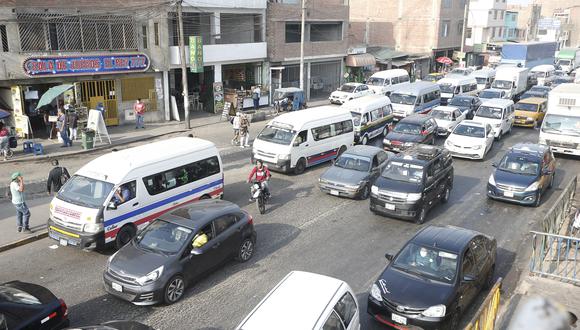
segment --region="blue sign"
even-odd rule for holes
[[[139,72],[145,71],[149,68],[150,62],[148,56],[144,54],[109,54],[111,55],[77,56],[62,56],[29,58],[24,61],[23,66],[24,72],[29,76],[50,76],[73,75],[112,74],[116,73]]]

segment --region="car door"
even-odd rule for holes
[[[427,133],[428,139],[432,139],[433,143],[434,143],[435,136],[437,128],[437,124],[435,120],[436,119],[430,118],[426,123],[426,127],[428,134]]]
[[[438,182],[436,179],[436,174],[435,170],[434,163],[428,164],[426,169],[424,182],[425,182],[423,191],[425,198],[425,203],[424,207],[428,209],[434,205],[438,198]]]
[[[357,87],[353,90],[353,91],[351,96],[349,97],[353,98],[357,98],[359,97],[361,92],[361,87],[363,86],[359,86]]]
[[[462,256],[461,265],[461,269],[459,281],[458,296],[458,304],[461,310],[465,311],[470,304],[473,299],[477,296],[478,290],[479,292],[476,277],[476,271],[475,258],[473,252],[469,246]]]
[[[291,156],[291,166],[295,166],[298,160],[302,158],[306,159],[309,155],[310,145],[312,137],[309,137],[309,130],[301,130],[297,135],[293,143],[292,151]]]
[[[494,141],[494,133],[492,128],[490,124],[486,124],[485,128],[485,132],[486,146],[488,150],[491,149],[492,146]]]
[[[358,304],[351,293],[347,291],[342,296],[338,301],[334,307],[334,311],[337,313],[340,318],[345,329],[350,330],[358,330],[360,324],[358,308]]]
[[[502,116],[501,129],[504,135],[509,129],[510,127],[510,122],[509,107],[508,109],[507,107],[502,109]]]
[[[379,155],[376,155],[372,157],[372,164],[371,169],[369,175],[369,182],[372,183],[376,180],[376,178],[380,175],[382,167],[381,168],[378,156]]]
[[[115,194],[113,193],[104,210],[103,216],[106,221],[117,218],[121,217],[125,217],[129,216],[127,220],[123,220],[123,222],[119,222],[115,224],[118,229],[126,222],[135,222],[137,215],[131,216],[128,215],[135,214],[134,211],[138,210],[140,205],[138,197],[137,199],[137,192],[138,194],[136,180],[131,180],[123,183],[114,188],[114,192],[121,187],[126,187],[129,191],[130,197],[125,202],[121,203],[114,203]],[[147,222],[143,224],[144,227],[147,223]],[[108,230],[112,230],[116,228],[114,228]]]
[[[218,241],[217,245],[218,252],[216,257],[218,258],[220,262],[236,254],[242,242],[241,234],[239,228],[235,225],[241,216],[234,213],[231,213],[220,216],[213,220],[216,237]]]
[[[213,226],[213,221],[208,223],[203,227],[193,236],[192,243],[192,246],[198,234],[205,233],[208,239],[206,243],[202,246],[197,248],[192,248],[189,250],[191,254],[187,261],[187,264],[183,266],[186,270],[186,279],[191,280],[197,278],[216,266],[220,260],[219,259],[220,250],[219,249],[220,244],[216,238]]]

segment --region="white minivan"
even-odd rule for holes
[[[548,145],[554,153],[569,154],[580,156],[580,84],[576,83],[566,83],[559,85],[549,92],[548,101],[548,110],[542,123],[538,143]]]
[[[103,247],[105,243],[115,242],[116,247],[120,248],[131,240],[139,230],[160,215],[182,205],[201,199],[210,198],[221,198],[223,194],[224,182],[221,158],[215,145],[211,142],[197,138],[177,137],[105,154],[89,162],[76,172],[64,185],[50,203],[49,210],[48,231],[49,237],[56,240],[63,246],[71,245],[80,248]]]
[[[504,135],[511,132],[514,121],[514,103],[512,100],[504,99],[484,99],[482,103],[479,107],[474,116],[473,121],[479,122],[483,124],[490,124],[494,133],[494,137],[499,140]]]
[[[495,70],[490,68],[482,68],[484,69],[477,70],[472,73],[471,72],[471,76],[475,78],[477,83],[477,91],[481,91],[485,89],[490,88],[493,81],[495,77]]]
[[[372,75],[366,82],[367,86],[377,94],[386,95],[393,91],[396,86],[402,84],[406,84],[410,83],[410,79],[409,75],[407,71],[403,69],[391,69],[377,72]]]
[[[441,91],[441,105],[447,105],[448,101],[456,95],[462,94],[471,95],[476,95],[477,91],[477,82],[475,78],[471,76],[454,75],[450,75],[437,81],[437,84],[439,84]]]
[[[353,120],[355,135],[355,143],[359,143],[365,145],[373,138],[380,135],[386,136],[388,133],[393,120],[392,108],[390,100],[388,96],[374,94],[365,96],[361,98],[348,102],[340,107],[351,112]]]
[[[309,329],[314,330],[333,329],[356,330],[360,329],[360,322],[359,307],[354,293],[347,283],[338,279],[318,274],[300,271],[292,271],[273,288],[236,328],[238,330],[288,330]]]
[[[293,171],[297,174],[304,172],[305,168],[335,159],[339,155],[354,143],[354,137],[353,120],[350,111],[332,106],[321,106],[300,111],[292,112],[281,115],[270,121],[258,135],[253,144],[253,160],[260,159],[271,169],[286,172]]]

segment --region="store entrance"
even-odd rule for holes
[[[115,84],[115,80],[102,80],[98,81],[83,81],[74,85],[79,87],[80,95],[80,100],[81,104],[89,109],[99,109],[102,105],[104,108],[104,114],[105,124],[108,126],[114,126],[119,124]]]
[[[40,98],[46,91],[52,87],[60,85],[60,83],[48,83],[44,84],[38,84],[22,86],[22,101],[23,111],[26,116],[28,116],[30,125],[32,130],[32,135],[36,138],[50,138],[54,123],[49,122],[49,116],[57,116],[59,103],[62,107],[65,102],[66,93],[52,101],[51,103],[38,109],[36,109]]]
[[[204,66],[204,73],[191,73],[188,69],[187,72],[188,85],[190,100],[190,113],[197,111],[213,112],[213,91],[214,73],[213,66]],[[182,71],[178,69],[173,69],[172,71],[174,75],[174,83],[171,89],[171,96],[175,96],[180,118],[183,120],[184,116],[183,97],[181,93],[183,89],[182,84]],[[196,98],[199,100],[199,107],[194,102]]]

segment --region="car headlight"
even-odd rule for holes
[[[473,148],[474,150],[478,150],[482,148],[481,147],[480,145],[477,145],[473,146]]]
[[[425,310],[422,314],[423,315],[427,317],[444,317],[446,312],[446,306],[441,304],[442,305],[438,305],[432,306]]]
[[[535,118],[529,117],[525,118],[529,121],[533,121],[534,119]]]
[[[379,193],[379,189],[378,186],[373,185],[371,188],[371,192],[374,194],[378,194]]]
[[[160,266],[160,267],[154,270],[148,274],[146,275],[136,279],[136,282],[140,284],[140,285],[144,285],[155,281],[162,275],[164,268],[164,266]]]
[[[89,233],[97,233],[103,230],[103,224],[101,223],[88,223],[90,224],[85,224],[83,228],[83,231]]]
[[[391,141],[387,139],[383,139],[383,144],[390,144],[391,142]]]
[[[495,175],[491,174],[488,180],[488,183],[493,186],[497,185],[496,184],[495,181],[494,176]]]
[[[278,159],[283,160],[289,160],[291,155],[289,154],[280,154],[279,156],[278,154]]]
[[[533,183],[527,187],[524,191],[528,192],[533,191],[534,191],[538,190],[539,186],[539,181],[538,183],[537,181]]]
[[[371,292],[370,293],[372,298],[373,298],[378,301],[383,301],[381,291],[379,287],[376,283],[374,283],[371,288]]]
[[[414,145],[416,143],[412,142],[405,142],[403,145],[406,147],[410,147]]]
[[[422,195],[421,193],[408,193],[407,196],[406,200],[409,201],[417,201],[421,199]]]

